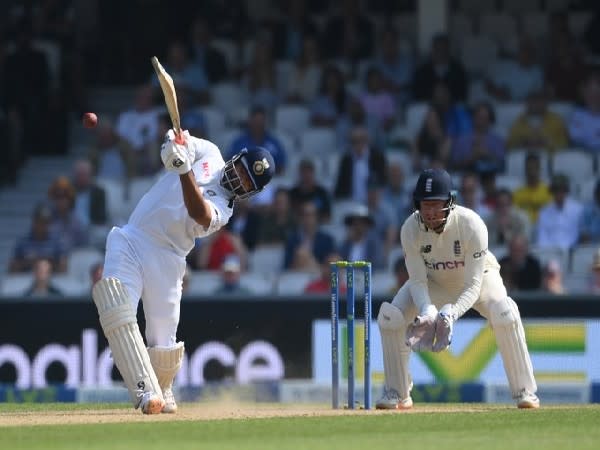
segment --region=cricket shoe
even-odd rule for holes
[[[401,400],[399,393],[394,389],[384,387],[384,392],[382,398],[376,402],[376,409],[388,409],[407,410],[412,408],[413,404],[412,398],[409,396]]]
[[[168,388],[163,390],[163,395],[165,403],[165,404],[162,410],[162,413],[176,413],[176,412],[178,408],[177,404],[175,400],[173,392],[171,388]]]
[[[519,393],[516,398],[517,402],[517,407],[520,409],[536,409],[540,407],[540,402],[538,397],[534,394],[523,388]]]
[[[141,398],[139,406],[144,414],[158,414],[162,411],[165,406],[165,402],[160,396],[153,392],[144,392]]]

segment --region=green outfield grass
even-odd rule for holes
[[[600,405],[589,406],[549,407],[534,411],[525,411],[504,407],[474,410],[472,405],[464,405],[464,413],[457,404],[452,411],[445,411],[441,404],[439,412],[374,414],[367,412],[357,412],[336,416],[289,417],[253,419],[199,420],[177,420],[134,423],[20,426],[0,426],[0,449],[103,449],[126,449],[130,450],[167,449],[179,450],[190,449],[362,449],[366,450],[385,449],[432,449],[447,450],[534,449],[555,450],[600,448]],[[89,405],[47,405],[0,405],[0,416],[27,414],[54,409],[58,412],[91,409]],[[107,405],[113,410],[116,405]]]

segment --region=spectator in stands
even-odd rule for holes
[[[311,120],[312,126],[317,126],[334,127],[345,112],[347,104],[348,96],[346,90],[344,77],[340,69],[334,65],[328,65],[323,70],[321,76],[318,94],[315,100],[310,107]]]
[[[461,62],[451,58],[450,51],[450,42],[448,36],[444,34],[439,34],[433,37],[431,53],[428,60],[418,67],[413,77],[413,85],[412,90],[415,100],[420,101],[428,101],[432,99],[432,94],[436,85],[440,82],[445,83],[448,87],[452,99],[457,102],[463,102],[467,99],[468,83],[466,72]]]
[[[54,143],[48,142],[44,128],[48,121],[47,112],[49,107],[50,75],[47,59],[43,53],[33,47],[33,32],[31,19],[23,18],[16,28],[15,49],[6,55],[2,65],[6,113],[8,118],[9,128],[14,138],[12,151],[17,155],[14,161],[20,164],[31,154],[47,153],[57,151],[51,147]]]
[[[226,80],[229,76],[229,70],[226,59],[222,53],[212,45],[212,35],[211,26],[208,22],[208,16],[202,14],[197,16],[192,24],[190,33],[191,61],[195,64],[205,73],[208,83],[212,84]],[[191,133],[194,137],[199,135]]]
[[[394,262],[393,271],[395,279],[395,284],[389,292],[390,294],[395,295],[402,286],[409,280],[409,276],[404,256],[401,256]]]
[[[385,256],[382,239],[374,230],[375,222],[367,207],[361,204],[357,204],[355,209],[348,214],[344,220],[347,230],[346,236],[340,247],[340,253],[344,261],[371,261],[373,270],[381,270],[385,268]]]
[[[178,96],[179,110],[181,118],[181,125],[183,129],[188,130],[192,136],[203,138],[214,138],[214,134],[215,130],[209,130],[204,114],[197,108],[193,104],[190,96],[188,90],[182,90],[182,93],[177,93]],[[159,134],[159,138],[163,139],[168,129],[163,133]],[[168,115],[161,115],[161,117],[169,118]],[[160,151],[158,151],[159,162],[160,164]]]
[[[384,204],[394,212],[396,222],[400,225],[404,223],[405,219],[412,213],[413,209],[412,192],[405,185],[405,170],[400,163],[395,163],[391,162],[388,166],[387,184],[384,186],[382,195]]]
[[[579,233],[583,209],[582,205],[577,201],[569,197],[570,186],[568,177],[562,174],[555,174],[552,179],[550,187],[550,191],[554,200],[543,207],[540,212],[537,224],[537,245],[540,247],[556,247],[569,250],[579,241]]]
[[[270,38],[264,35],[259,35],[254,44],[253,53],[251,60],[246,68],[242,77],[242,84],[247,89],[249,96],[249,103],[253,105],[259,105],[271,115],[279,102],[277,91],[277,80],[275,63],[272,52],[272,43]]]
[[[376,118],[378,122],[384,130],[389,131],[393,125],[396,112],[396,107],[395,100],[392,94],[385,89],[384,80],[381,72],[375,65],[367,70],[365,78],[365,89],[359,96],[360,101],[367,115]]]
[[[221,274],[222,282],[220,286],[216,289],[214,293],[220,295],[247,295],[251,293],[248,289],[241,285],[241,264],[239,258],[233,254],[225,258],[221,266]]]
[[[285,172],[287,159],[286,150],[278,139],[267,130],[267,115],[265,109],[261,106],[255,106],[250,110],[247,127],[247,131],[243,132],[233,141],[227,154],[228,159],[244,148],[259,146],[264,148],[270,152],[275,162],[277,174],[281,174]]]
[[[261,208],[257,208],[252,205],[250,200],[240,200],[236,202],[233,214],[227,225],[234,234],[240,236],[243,243],[249,251],[252,251],[258,243],[260,230],[260,225],[262,221],[262,216],[265,212]]]
[[[529,246],[527,237],[523,235],[514,235],[509,243],[508,250],[508,255],[500,259],[501,275],[509,292],[515,290],[523,291],[528,290],[537,290],[541,288],[542,276],[542,271],[540,262],[535,256],[529,253]]]
[[[327,255],[324,259],[319,268],[319,277],[308,282],[304,289],[304,293],[309,294],[329,294],[331,291],[331,270],[330,263],[341,260],[341,256],[335,251]],[[338,274],[339,278],[339,288],[340,294],[344,295],[346,292],[346,287],[345,278],[342,274],[343,270],[341,268]]]
[[[381,42],[381,55],[376,64],[383,76],[384,89],[394,95],[398,106],[403,106],[410,100],[411,96],[410,90],[414,68],[414,61],[412,56],[409,51],[401,50],[399,36],[395,29],[391,27],[387,27],[382,33]]]
[[[592,201],[585,205],[583,209],[580,232],[580,243],[600,243],[600,179],[595,186],[593,196],[594,197]]]
[[[91,226],[103,226],[107,225],[108,217],[106,195],[105,190],[101,187],[97,185],[94,179],[92,165],[90,161],[86,159],[80,159],[74,162],[72,179],[75,192],[75,202],[74,211],[77,218],[84,227]]]
[[[366,128],[362,127],[356,127],[351,132],[351,147],[341,158],[334,193],[335,198],[342,199],[350,199],[360,203],[366,203],[367,197],[367,184],[370,177],[378,180],[384,184],[386,181],[386,162],[384,154],[379,150],[370,145],[370,137]]]
[[[531,236],[531,224],[527,215],[524,211],[514,205],[511,191],[507,189],[501,188],[496,192],[496,207],[492,214],[485,220],[486,225],[488,229],[488,240],[489,246],[503,246],[508,244],[515,235],[523,235],[529,239]]]
[[[383,149],[386,145],[387,137],[379,120],[366,112],[360,100],[354,96],[348,99],[346,111],[337,121],[336,130],[337,150],[341,151],[350,147],[350,138],[351,130],[357,127],[366,127],[369,133],[370,140],[375,147]]]
[[[600,249],[598,249],[594,255],[591,267],[591,275],[589,285],[589,294],[600,294]]]
[[[553,100],[565,102],[573,102],[577,101],[581,84],[585,78],[586,68],[582,54],[572,35],[566,31],[562,31],[555,35],[555,43],[550,50],[550,58],[545,70],[545,82]]]
[[[306,45],[306,39],[318,35],[318,29],[308,15],[305,0],[294,0],[289,2],[281,3],[281,19],[277,20],[273,27],[273,35],[274,53],[278,59],[296,61],[302,57],[303,51],[303,41]]]
[[[208,90],[209,86],[208,78],[206,68],[201,66],[191,58],[188,49],[184,43],[176,40],[170,43],[167,50],[167,57],[164,65],[165,69],[172,77],[177,90],[184,89],[188,90],[192,96],[192,103],[206,104],[210,99]],[[160,87],[158,77],[153,73],[151,80],[156,92]]]
[[[293,211],[299,209],[291,207],[291,201],[290,194],[286,188],[281,187],[276,190],[273,203],[268,210],[263,213],[260,219],[258,230],[258,245],[281,245],[285,244],[287,237],[294,231],[296,223]],[[311,199],[307,199],[295,204],[299,207],[304,201],[308,201]]]
[[[472,171],[478,173],[491,170],[502,171],[504,167],[505,150],[505,145],[503,139],[491,128],[495,121],[495,115],[493,107],[489,102],[481,102],[474,107],[473,114],[473,130],[453,140],[450,161],[451,159],[451,167],[457,170],[463,170]]]
[[[329,220],[331,213],[331,200],[329,192],[317,181],[315,163],[313,159],[305,158],[300,161],[298,168],[298,177],[296,185],[290,190],[289,195],[292,207],[295,211],[303,203],[307,201],[314,202],[319,213],[319,218],[322,223]]]
[[[600,55],[600,5],[594,2],[594,13],[591,19],[588,23],[584,31],[583,38],[587,51],[596,57]]]
[[[120,182],[124,181],[134,174],[134,163],[133,152],[128,142],[120,138],[114,130],[112,123],[109,118],[101,118],[95,130],[95,134],[96,140],[95,145],[91,148],[89,157],[94,169],[95,175],[99,178],[112,180]]]
[[[228,256],[233,255],[237,256],[240,260],[243,267],[247,267],[247,258],[248,252],[240,236],[232,232],[229,226],[224,226],[211,236],[196,240],[196,246],[187,257],[187,261],[193,270],[220,270],[223,263]]]
[[[323,261],[325,257],[335,249],[335,242],[332,236],[325,232],[319,229],[318,211],[316,205],[309,201],[302,204],[298,211],[297,227],[288,237],[285,245],[284,264],[284,269],[289,270],[302,264],[297,263],[300,259],[304,266],[316,267]],[[306,256],[311,257],[314,262],[308,265]]]
[[[49,260],[41,258],[35,261],[33,268],[33,280],[31,286],[25,291],[24,296],[27,297],[43,297],[55,295],[61,296],[62,292],[52,283],[52,266]]]
[[[568,146],[568,135],[566,126],[561,116],[554,112],[549,110],[546,95],[543,91],[534,91],[528,94],[525,111],[517,117],[515,121],[511,126],[507,140],[507,144],[509,148],[525,148],[535,150],[545,150],[551,153],[551,154]]]
[[[340,58],[353,63],[359,60],[369,58],[373,56],[374,41],[374,33],[372,24],[366,16],[361,13],[358,0],[344,0],[340,6],[340,10],[339,14],[334,14],[325,25],[322,41],[326,57],[330,59]]]
[[[154,94],[152,85],[142,85],[137,88],[135,96],[133,108],[127,110],[119,114],[116,124],[116,132],[120,138],[128,142],[135,153],[140,152],[158,136],[158,111],[154,108],[153,99]]]
[[[540,156],[534,152],[530,152],[526,155],[525,162],[525,184],[521,187],[516,189],[513,193],[513,201],[515,205],[523,210],[528,214],[531,223],[534,227],[537,223],[539,211],[553,199],[547,185],[541,179],[541,163]]]
[[[549,293],[559,295],[563,295],[567,293],[564,286],[563,281],[563,273],[559,263],[555,260],[549,260],[546,264],[543,269],[542,280],[542,290]]]
[[[416,172],[434,165],[446,166],[451,150],[452,141],[445,131],[441,114],[436,108],[429,108],[426,114],[421,128],[416,138],[411,147],[411,151],[413,164],[412,170]]]
[[[50,261],[54,272],[62,272],[66,271],[67,265],[67,252],[59,236],[51,232],[50,226],[52,218],[52,211],[46,204],[39,204],[34,211],[30,233],[18,240],[9,267],[9,272],[26,272],[32,270],[35,262],[39,259],[46,259]]]
[[[319,52],[319,46],[315,36],[310,35],[303,37],[302,48],[302,53],[293,66],[287,79],[285,89],[286,101],[292,103],[302,103],[309,104],[314,101],[318,93],[322,69]]]
[[[569,124],[569,133],[571,140],[575,145],[580,146],[595,154],[600,153],[600,73],[593,73],[587,77],[582,89],[583,105],[575,110],[570,119]]]
[[[520,37],[517,58],[503,60],[491,66],[487,77],[486,84],[487,91],[495,100],[502,101],[524,101],[531,92],[542,90],[544,80],[542,67],[535,61],[535,49],[532,40],[528,37],[524,35]]]
[[[458,102],[453,98],[448,85],[443,82],[439,82],[434,85],[431,102],[431,108],[436,109],[440,114],[442,121],[442,125],[448,136],[454,139],[469,133],[472,131],[473,125],[469,111],[464,107],[462,103]]]
[[[483,170],[479,173],[479,177],[482,194],[481,200],[483,204],[493,212],[496,208],[497,200],[498,187],[496,183],[497,175],[496,171],[492,168]]]
[[[153,141],[147,143],[138,151],[133,154],[134,174],[138,177],[150,177],[155,175],[164,168],[160,156],[160,152],[167,132],[172,126],[170,116],[166,112],[157,116],[158,131]],[[196,113],[186,111],[186,100],[187,96],[184,89],[178,96],[179,110],[180,112],[182,129],[188,130],[190,134],[196,137],[201,137],[205,136],[205,129],[199,129],[202,125],[195,120]],[[202,115],[198,114],[201,120],[203,120]],[[191,114],[192,120],[189,119]]]
[[[383,185],[376,179],[370,179],[368,183],[367,205],[369,213],[373,220],[373,231],[383,243],[384,247],[384,258],[386,258],[390,250],[396,245],[399,238],[400,225],[392,207],[383,201]]]
[[[477,174],[470,172],[468,172],[462,175],[460,188],[458,192],[458,203],[461,205],[473,210],[485,221],[491,216],[492,210],[482,202],[482,192],[479,178]]]
[[[54,180],[49,189],[48,196],[53,216],[50,227],[52,231],[58,235],[62,241],[67,251],[86,245],[89,237],[89,227],[84,224],[78,217],[75,211],[75,190],[68,178],[61,176]]]

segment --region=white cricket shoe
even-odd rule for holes
[[[409,395],[407,398],[401,399],[399,393],[394,389],[384,387],[384,392],[382,398],[376,402],[376,409],[390,409],[407,410],[412,408],[413,404],[412,398]]]
[[[153,392],[144,392],[139,405],[141,409],[144,414],[159,414],[163,409],[165,405],[165,401],[158,395]]]
[[[162,413],[176,413],[176,412],[178,408],[177,404],[175,400],[173,392],[171,388],[168,388],[163,390],[163,395],[165,402],[165,404],[162,410]]]
[[[517,402],[517,407],[520,409],[535,409],[539,408],[540,404],[539,398],[534,394],[525,389],[522,389],[516,398]]]

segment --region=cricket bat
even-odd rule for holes
[[[184,144],[181,127],[180,118],[177,101],[177,97],[172,77],[168,74],[164,68],[160,63],[157,57],[153,56],[151,60],[154,69],[157,75],[163,94],[168,111],[176,137],[175,141],[179,144]]]

